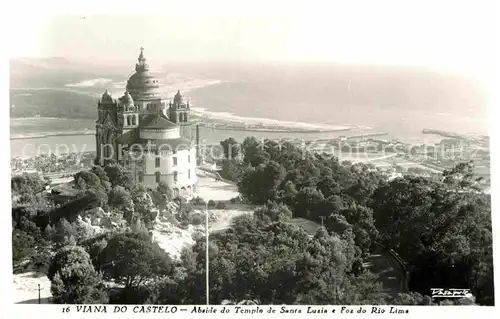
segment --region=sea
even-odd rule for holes
[[[423,134],[422,129],[433,129],[465,134],[488,135],[488,95],[482,82],[474,78],[443,71],[425,69],[367,65],[321,64],[261,64],[243,65],[235,63],[220,65],[195,65],[167,66],[155,75],[166,85],[162,86],[162,94],[167,98],[171,98],[179,88],[190,103],[195,117],[230,123],[259,123],[266,127],[279,126],[288,128],[291,132],[253,132],[237,130],[220,130],[202,127],[200,131],[202,141],[209,144],[217,143],[231,136],[240,142],[247,136],[262,138],[290,139],[299,138],[322,139],[354,134],[386,133],[385,139],[396,139],[409,143],[419,144],[437,142],[441,137]],[[27,118],[11,118],[11,157],[27,157],[46,152],[63,152],[67,147],[72,151],[95,151],[95,118],[62,118],[32,117]],[[108,88],[114,97],[123,94],[126,78],[109,78],[104,74],[100,77],[49,89],[54,90],[70,90],[95,97],[95,101]],[[37,94],[42,88],[11,88],[23,94]],[[321,133],[297,133],[297,129],[329,130]],[[96,104],[87,106],[96,110]]]

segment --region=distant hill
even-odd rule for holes
[[[104,91],[104,87],[74,89],[66,86],[67,84],[76,83],[87,80],[104,77],[121,80],[126,74],[122,68],[104,66],[85,62],[71,61],[65,58],[56,57],[52,58],[19,58],[10,60],[10,109],[11,117],[30,117],[34,116],[74,118],[95,118],[96,102],[100,92]]]
[[[24,65],[44,69],[65,69],[80,68],[83,66],[78,63],[73,62],[63,57],[52,57],[50,58],[15,58],[10,60],[11,64],[18,66]]]
[[[48,88],[60,88],[69,83],[73,83],[94,78],[102,77],[104,75],[108,76],[123,75],[123,68],[105,66],[84,62],[71,61],[65,58],[57,57],[51,58],[18,58],[10,60],[10,88],[37,88],[41,87]]]
[[[44,117],[71,118],[82,118],[93,119],[96,117],[97,97],[72,91],[58,90],[11,90],[10,95],[10,105],[11,103],[10,116],[13,118],[18,118],[39,116]]]

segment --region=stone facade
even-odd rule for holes
[[[113,161],[117,162],[131,170],[136,182],[155,188],[160,181],[166,182],[173,190],[174,194],[189,197],[195,193],[197,184],[196,171],[196,148],[194,144],[191,124],[189,120],[190,112],[189,103],[185,103],[179,90],[171,102],[163,100],[159,92],[160,82],[149,73],[149,69],[142,48],[135,68],[136,72],[128,80],[126,90],[123,96],[115,101],[106,90],[98,104],[98,118],[96,122],[96,137],[97,157],[100,162]]]

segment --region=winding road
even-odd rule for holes
[[[394,295],[405,292],[405,279],[402,268],[396,259],[382,246],[375,245],[375,250],[369,255],[365,261],[364,266],[373,273],[378,276],[378,281],[382,282],[383,292]],[[246,205],[236,204],[231,204],[227,203],[228,206],[226,210],[219,210],[213,209],[212,211],[218,213],[218,220],[210,226],[209,233],[215,233],[224,231],[230,228],[234,217],[244,214],[253,213],[252,207]],[[303,228],[309,235],[314,236],[320,224],[310,220],[302,218],[294,218],[293,223]],[[224,181],[220,181],[214,184],[222,188],[227,191],[230,190],[237,194],[237,189],[235,185]],[[204,178],[200,176],[200,181],[210,182],[211,178]],[[234,197],[234,194],[228,197]]]
[[[405,292],[405,284],[404,282],[405,278],[403,275],[401,267],[395,258],[383,247],[375,245],[376,249],[367,258],[364,265],[369,271],[378,276],[378,281],[382,282],[383,292],[393,295]],[[304,229],[313,237],[320,225],[313,221],[302,218],[294,218],[293,222]]]
[[[402,270],[397,261],[393,258],[389,252],[381,247],[376,246],[376,249],[368,257],[364,264],[364,266],[374,274],[378,276],[378,280],[382,283],[383,292],[393,295],[404,292],[404,277],[402,273]]]

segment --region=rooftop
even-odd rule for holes
[[[178,127],[178,125],[170,121],[165,117],[163,115],[151,114],[145,114],[147,115],[142,115],[139,122],[140,124],[140,128],[147,129],[170,129]]]

